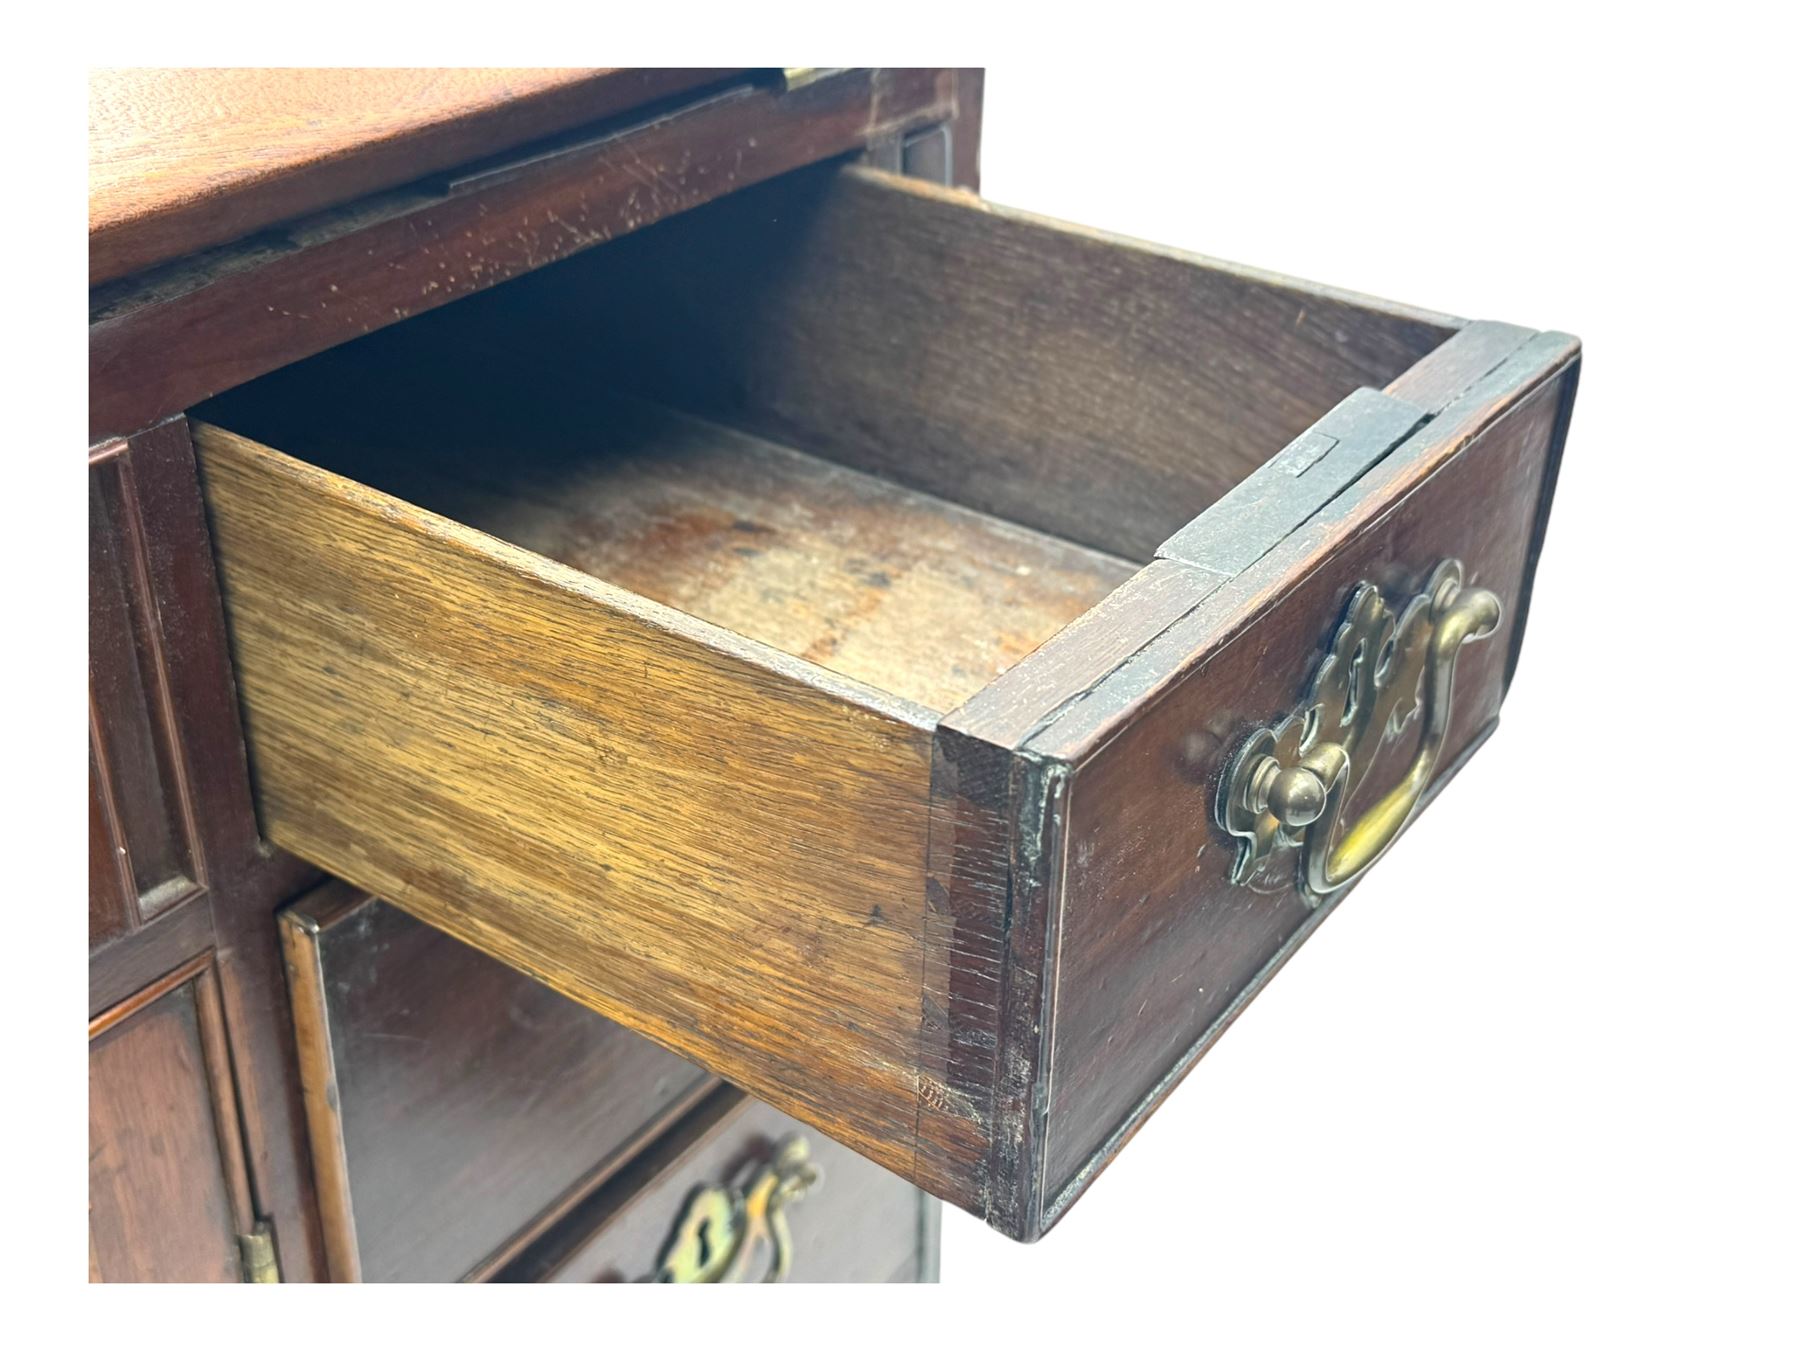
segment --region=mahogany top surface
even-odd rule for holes
[[[228,241],[273,224],[733,75],[735,70],[599,68],[517,69],[132,69],[94,69],[89,75],[89,191],[90,285]]]

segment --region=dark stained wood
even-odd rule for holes
[[[1503,700],[1508,657],[1524,621],[1535,525],[1559,442],[1577,347],[1562,335],[1542,335],[1483,380],[1270,552],[1145,643],[1135,657],[1027,739],[1020,752],[1042,767],[1043,783],[1013,786],[1005,807],[1031,835],[1014,852],[1033,861],[1011,876],[1014,929],[1045,936],[1023,965],[1049,960],[1047,985],[1024,984],[1025,1006],[1005,1013],[1015,1028],[1037,1019],[1056,1028],[1047,1045],[1032,1037],[1025,1048],[1041,1054],[1019,1111],[1027,1147],[1013,1162],[1019,1225],[1031,1232],[1051,1225],[1342,893],[1316,913],[1304,908],[1286,880],[1250,889],[1228,883],[1231,849],[1211,821],[1220,777],[1244,729],[1284,712],[1298,696],[1352,584],[1366,578],[1402,593],[1444,556],[1463,559],[1474,581],[1500,591],[1507,609],[1502,632],[1461,656],[1447,765],[1488,732]],[[1362,791],[1377,794],[1394,780],[1411,751],[1399,742],[1387,750]]]
[[[775,174],[859,149],[877,137],[954,116],[953,75],[947,71],[875,71],[847,70],[790,92],[762,86],[725,92],[641,125],[622,127],[521,163],[393,192],[182,265],[99,289],[92,296],[89,335],[91,440],[133,430],[298,359],[507,280]]]
[[[951,185],[972,192],[980,192],[980,131],[985,79],[985,71],[978,68],[959,68],[954,71],[954,91],[956,114],[947,124],[951,139]]]
[[[144,922],[205,890],[204,865],[197,839],[196,809],[184,754],[176,736],[169,666],[149,568],[146,533],[135,477],[135,458],[124,443],[114,443],[89,459],[89,740],[92,856],[107,858],[111,867],[91,867],[91,908],[112,915],[97,933],[90,924],[90,944],[137,929]]]
[[[243,1278],[238,1237],[255,1223],[211,958],[204,956],[146,988],[140,996],[92,1021],[89,1036],[89,1277],[106,1282],[177,1281],[236,1282]]]
[[[89,71],[89,268],[91,285],[246,235],[264,227],[652,102],[741,76],[739,69],[318,69],[126,68]]]
[[[1135,571],[1131,564],[768,442],[627,397],[585,388],[577,399],[534,359],[512,360],[478,331],[456,326],[429,350],[405,330],[378,336],[219,400],[202,412],[296,455],[634,592],[940,712],[955,706],[1106,596]],[[509,390],[503,406],[488,394],[497,385]]]
[[[721,188],[706,179],[732,147],[727,117],[709,115],[630,146],[636,157],[595,139],[625,129],[590,125],[603,111],[589,104],[580,130],[532,146],[512,164],[493,160],[416,181],[457,158],[438,133],[522,139],[513,113],[426,128],[401,159],[386,160],[381,146],[344,162],[266,141],[263,166],[286,180],[257,182],[227,213],[249,205],[227,225],[164,230],[154,182],[137,202],[113,200],[177,253],[262,226],[257,211],[294,215],[367,188],[349,185],[368,172],[413,185],[103,287],[93,296],[93,404],[117,411],[116,441],[96,432],[93,545],[103,561],[91,650],[100,678],[90,754],[90,1010],[125,1037],[119,1010],[150,996],[191,1000],[196,1033],[141,1041],[142,1073],[173,1081],[187,1074],[177,1049],[198,1039],[202,1062],[228,1068],[207,1078],[232,1230],[271,1219],[286,1280],[325,1274],[273,908],[316,874],[257,838],[208,538],[183,422],[167,418],[214,388],[222,366],[254,374],[415,310],[404,262],[425,248],[485,247],[473,232],[457,236],[445,213],[511,202],[521,214],[564,206],[585,173],[655,175],[627,228]],[[770,137],[747,171],[853,151],[871,140],[951,122],[962,173],[972,171],[978,132],[968,72],[854,72],[784,96],[779,115],[752,110],[738,130]],[[449,296],[491,282],[519,238],[529,267],[571,245],[561,224],[517,220],[496,226],[514,232],[449,286]],[[113,1213],[96,1209],[90,1268],[103,1275],[127,1238],[103,1232]],[[406,137],[407,108],[366,102],[369,135]],[[368,302],[331,332],[305,306],[346,293]],[[100,257],[120,239],[103,225],[96,237],[95,281],[128,264]],[[158,975],[199,960],[210,963],[177,994]],[[229,203],[260,169],[241,181],[198,186],[199,195]],[[244,108],[227,108],[214,129],[247,126]],[[549,99],[515,105],[528,119],[549,117]],[[686,137],[715,157],[681,162]],[[522,180],[546,191],[498,191]],[[271,80],[306,78],[298,72],[261,72]],[[94,1129],[104,1134],[116,1121],[96,1115]],[[468,140],[468,155],[492,148]]]
[[[121,890],[140,891],[137,875],[162,879],[149,906],[136,905],[90,954],[90,1013],[114,1005],[163,972],[217,945],[217,981],[238,1076],[257,1214],[274,1222],[289,1279],[306,1279],[318,1248],[304,1154],[304,1133],[272,911],[313,874],[298,860],[265,849],[257,833],[209,539],[185,424],[177,420],[90,454],[90,738],[99,831],[90,830],[90,852],[111,855]],[[170,866],[145,867],[145,859],[174,859],[178,903],[168,899]],[[114,840],[161,842],[163,852],[138,848],[135,857]],[[118,822],[134,820],[139,824],[123,834]]]
[[[564,369],[606,370],[609,381],[977,509],[1143,563],[1160,544],[1360,385],[1383,386],[1456,331],[1458,321],[1009,211],[956,191],[870,170],[823,166],[748,190],[480,299],[481,321],[522,341],[534,324],[555,323]]]
[[[725,1089],[526,1253],[499,1278],[509,1281],[637,1283],[653,1278],[661,1254],[684,1204],[697,1186],[733,1184],[770,1157],[778,1142],[796,1132],[806,1137],[822,1182],[787,1211],[794,1242],[791,1283],[889,1282],[918,1279],[935,1269],[936,1241],[931,1202],[912,1187],[771,1108]]]
[[[216,937],[211,906],[204,902],[181,906],[123,940],[113,941],[89,952],[89,1017],[95,1017],[132,996],[161,974],[216,946]]]
[[[1212,699],[1206,670],[1265,609],[1293,641],[1318,645],[1342,597],[1306,589],[1359,534],[1308,534],[1346,511],[1367,513],[1368,549],[1416,543],[1398,524],[1480,432],[1572,366],[1572,340],[1433,317],[1017,217],[862,169],[833,168],[750,191],[251,387],[206,409],[235,428],[200,431],[269,828],[274,838],[716,1072],[1018,1238],[1043,1233],[1301,931],[1268,896],[1228,889],[1208,792],[1251,709]],[[1383,583],[1413,585],[1444,555],[1495,571],[1516,616],[1556,433],[1547,422],[1528,443],[1472,460],[1536,478],[1483,480],[1518,509],[1456,494],[1438,521],[1444,552],[1383,559]],[[992,264],[982,295],[1029,312],[1038,286],[1085,298],[1067,346],[1039,331],[1006,362],[992,320],[941,289],[949,259],[967,252]],[[820,460],[631,401],[647,394],[750,423],[781,402],[782,418],[812,417]],[[1043,533],[1049,523],[1163,553],[1139,571],[1083,566],[1092,590],[1052,613],[1079,550]],[[1312,657],[1271,639],[1231,649],[1242,680],[1297,698]],[[1159,542],[1142,533],[1146,502],[1169,498],[1174,474],[1212,508]],[[1506,639],[1481,648],[1467,707],[1497,706]],[[978,631],[1007,647],[997,678],[956,669]],[[969,517],[969,503],[1022,477],[1010,524]],[[1127,379],[1118,346],[1165,363],[1152,401]],[[952,359],[966,340],[1004,412],[992,412]],[[963,579],[912,607],[891,582],[924,574]],[[755,285],[695,260],[739,241]],[[872,452],[869,427],[909,428],[911,457]],[[1103,409],[1115,431],[1106,454],[1064,434],[1083,416],[1098,438]],[[937,497],[870,482],[924,477]],[[1458,726],[1452,759],[1492,721]],[[1057,262],[1054,280],[1022,263],[1041,250]],[[1115,282],[1140,308],[1107,309]]]
[[[334,882],[282,912],[312,1134],[334,1278],[373,1281],[440,1281],[481,1276],[580,1199],[714,1083],[704,1072],[396,909]]]
[[[1392,381],[1384,392],[1390,396],[1412,404],[1435,416],[1479,381],[1492,374],[1538,334],[1533,330],[1514,325],[1485,320],[1471,322],[1446,342]]]

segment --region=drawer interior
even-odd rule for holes
[[[1128,579],[1161,543],[1357,386],[1387,383],[1454,330],[1436,316],[1336,295],[990,209],[975,199],[860,169],[823,166],[750,190],[265,378],[201,408],[200,418],[942,715],[961,704]]]
[[[1116,1145],[1111,1132],[1168,1067],[1160,1034],[1132,1026],[1145,1056],[1089,1053],[1112,1038],[1109,972],[1215,960],[1212,1001],[1250,987],[1302,910],[1245,909],[1212,846],[1202,726],[1264,709],[1241,695],[1137,741],[1116,791],[1085,795],[1102,742],[1158,703],[1135,682],[1199,669],[1201,600],[1278,543],[1498,358],[1459,321],[1007,212],[967,195],[853,167],[823,166],[729,196],[244,386],[197,410],[195,441],[208,500],[262,825],[268,839],[600,1013],[1016,1236],[1038,1236]],[[1199,928],[1184,946],[1107,908],[1060,951],[1064,856],[1106,870],[1101,885]],[[1067,1071],[1046,1095],[1041,1070],[1074,1057],[1120,1064],[1122,1087],[1095,1094]],[[1092,1020],[1081,1023],[1064,970],[1091,971]],[[1076,1140],[1073,1173],[1047,1172],[1044,1139]],[[1070,843],[1070,810],[1094,803],[1093,849]],[[1215,1010],[1187,1000],[1184,1046]],[[1056,1059],[1069,1026],[1099,1028]],[[1160,803],[1171,824],[1136,827]]]
[[[232,424],[319,464],[558,562],[942,713],[961,703],[1100,599],[1136,569],[1129,562],[644,399],[596,385],[557,395],[555,380],[522,398],[524,373],[497,385],[474,368],[450,379],[439,359],[421,366],[417,340],[398,334],[340,354]],[[320,398],[314,380],[325,380],[330,397]]]

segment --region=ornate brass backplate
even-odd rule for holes
[[[760,1282],[784,1281],[792,1264],[792,1241],[785,1208],[822,1183],[822,1174],[809,1160],[810,1148],[803,1136],[785,1137],[769,1163],[756,1169],[741,1186],[704,1185],[693,1194],[681,1214],[661,1258],[656,1281],[668,1283],[748,1283],[760,1260]]]
[[[1462,564],[1450,559],[1437,566],[1423,589],[1393,610],[1374,583],[1358,583],[1300,708],[1274,724],[1255,729],[1238,750],[1221,783],[1218,823],[1239,842],[1231,880],[1248,885],[1292,848],[1297,850],[1298,890],[1311,907],[1354,880],[1390,846],[1423,801],[1448,729],[1456,655],[1464,643],[1486,639],[1499,624],[1503,606],[1491,590],[1464,586]],[[1344,807],[1384,742],[1400,735],[1416,715],[1421,719],[1419,747],[1404,779],[1336,838]]]

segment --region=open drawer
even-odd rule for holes
[[[1573,338],[1425,313],[1057,225],[871,170],[825,166],[747,190],[271,376],[198,411],[200,453],[267,837],[691,1059],[1017,1238],[1047,1229],[1494,722],[1515,660],[1578,366]]]

